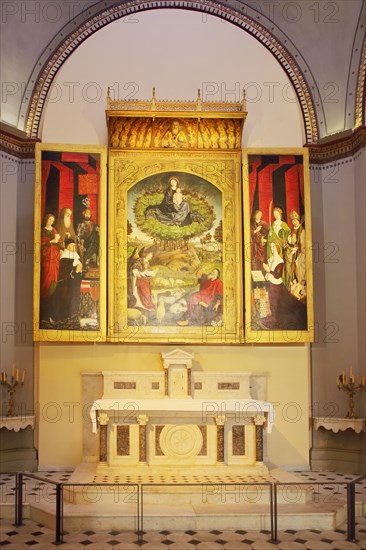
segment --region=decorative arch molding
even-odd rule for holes
[[[26,121],[25,128],[27,136],[34,138],[38,137],[42,112],[52,82],[61,66],[79,45],[96,31],[116,20],[146,10],[167,8],[193,10],[220,17],[243,29],[263,44],[280,63],[291,81],[300,104],[304,122],[306,144],[317,143],[319,138],[319,123],[325,131],[325,120],[321,101],[315,106],[313,96],[320,97],[317,85],[308,66],[300,53],[288,37],[269,19],[251,7],[237,0],[224,2],[212,0],[113,0],[108,2],[104,0],[88,8],[65,25],[48,46],[36,63],[26,89],[33,92],[24,94],[20,116]]]
[[[365,107],[366,93],[365,84],[366,62],[366,40],[365,35],[366,13],[366,1],[362,5],[360,12],[352,49],[347,86],[346,101],[344,117],[344,129],[356,129],[365,124]]]
[[[366,38],[363,42],[363,44],[360,62],[357,81],[356,95],[355,116],[355,127],[356,129],[366,123],[366,115],[365,111],[366,107],[366,48]]]

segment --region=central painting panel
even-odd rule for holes
[[[147,177],[130,189],[127,195],[128,209],[127,232],[127,275],[128,279],[127,306],[130,311],[129,325],[133,325],[139,310],[145,315],[143,321],[147,326],[166,325],[170,326],[199,325],[209,325],[216,326],[222,323],[223,307],[222,258],[222,192],[208,181],[198,176],[181,172],[166,172]]]
[[[109,215],[112,220],[109,245],[111,261],[109,270],[110,310],[109,338],[118,341],[156,341],[218,343],[239,342],[242,327],[241,270],[240,177],[240,153],[231,151],[200,152],[196,151],[124,151],[111,149],[110,154],[110,192]]]

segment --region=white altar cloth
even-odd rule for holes
[[[93,433],[97,433],[97,411],[107,411],[125,413],[126,418],[133,418],[133,413],[140,414],[155,412],[186,413],[201,413],[203,422],[208,419],[220,415],[225,415],[229,418],[234,418],[237,422],[246,417],[250,416],[254,417],[266,413],[267,425],[267,433],[271,432],[275,416],[275,412],[274,408],[270,402],[251,399],[221,399],[217,400],[185,398],[175,399],[167,398],[165,399],[100,399],[93,402],[90,412]]]

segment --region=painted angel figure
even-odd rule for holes
[[[156,275],[156,271],[151,269],[150,262],[153,256],[152,252],[144,248],[142,248],[139,253],[137,246],[128,260],[128,307],[141,309],[149,311],[153,311],[157,308],[152,298],[151,279]]]

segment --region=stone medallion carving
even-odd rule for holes
[[[160,446],[165,456],[180,458],[187,458],[197,456],[202,447],[203,441],[202,433],[198,426],[192,425],[180,425],[168,425],[163,428],[160,435]]]

